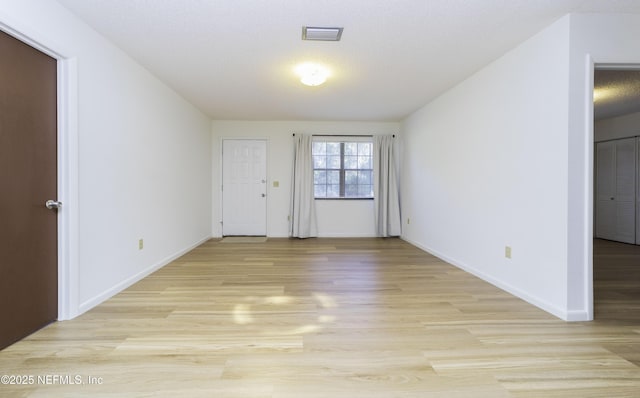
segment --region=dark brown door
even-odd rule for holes
[[[56,60],[0,31],[0,350],[57,319],[57,212],[44,207],[48,199],[57,200],[57,85],[56,81],[57,69]]]

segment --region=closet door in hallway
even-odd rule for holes
[[[628,138],[597,143],[596,148],[596,193],[595,197],[596,217],[596,237],[611,240],[627,243],[636,243],[636,160],[637,156],[636,143],[636,138]]]

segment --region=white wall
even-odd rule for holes
[[[405,239],[560,317],[566,318],[567,293],[567,130],[569,47],[569,18],[563,18],[447,92],[406,119],[402,127],[404,153],[402,202]],[[512,247],[512,259],[505,258],[505,246]]]
[[[605,141],[615,139],[632,137],[640,135],[640,112],[599,120],[594,123],[594,138],[595,142]]]
[[[221,223],[222,218],[221,187],[221,145],[223,138],[234,139],[251,138],[268,140],[267,167],[268,180],[267,205],[267,235],[271,237],[287,237],[289,228],[288,220],[290,200],[291,173],[293,154],[292,133],[325,134],[349,134],[358,135],[381,134],[397,134],[399,127],[399,123],[349,122],[270,121],[219,121],[212,121],[213,191],[213,236],[222,236]],[[350,237],[375,236],[373,217],[373,200],[355,201],[351,200],[345,201],[333,200],[331,201],[316,201],[319,235],[324,237],[333,236]],[[274,180],[279,182],[279,188],[272,187]]]
[[[569,97],[568,144],[568,162],[569,167],[568,180],[568,273],[569,277],[568,294],[568,310],[578,318],[585,311],[592,315],[592,246],[593,226],[592,222],[593,208],[593,147],[594,143],[593,126],[593,63],[604,64],[640,64],[640,41],[634,39],[640,36],[640,15],[597,15],[570,15],[571,29],[570,35],[571,49]]]
[[[593,63],[609,65],[640,64],[640,42],[632,38],[640,36],[640,15],[567,15],[409,117],[403,124],[402,131],[405,149],[403,203],[404,218],[411,217],[411,225],[405,225],[405,238],[564,319],[571,320],[587,320],[593,317],[592,273],[593,199]],[[513,259],[504,258],[504,245],[513,247]]]
[[[189,248],[210,237],[211,203],[211,140],[209,119],[122,52],[54,1],[22,0],[3,0],[0,12],[0,23],[43,37],[52,48],[63,48],[68,57],[77,59],[77,93],[78,171],[78,225],[79,247],[71,248],[77,259],[77,285],[70,287],[77,292],[77,308],[71,308],[71,314],[85,311],[156,269]],[[144,238],[144,250],[138,251],[138,238]]]

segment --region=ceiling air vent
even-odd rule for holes
[[[302,29],[302,40],[329,41],[340,41],[343,29],[344,28],[332,27],[310,27],[304,26]]]

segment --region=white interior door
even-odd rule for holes
[[[596,149],[596,237],[628,243],[636,243],[636,139],[632,138],[598,143]]]
[[[596,237],[599,238],[613,240],[615,239],[615,189],[615,144],[612,140],[607,142],[597,143],[596,148]]]
[[[635,216],[636,220],[636,244],[640,245],[640,137],[637,137],[636,140],[636,197],[636,212]]]
[[[635,213],[635,204],[636,200],[635,195],[636,189],[635,185],[636,175],[636,152],[635,148],[636,142],[635,138],[616,140],[616,192],[615,196],[616,212],[616,240],[622,242],[634,244],[636,240],[635,233],[636,216]]]
[[[266,236],[266,140],[223,140],[223,182],[222,186],[223,210],[223,220],[222,228],[224,236],[242,235],[255,236]]]

